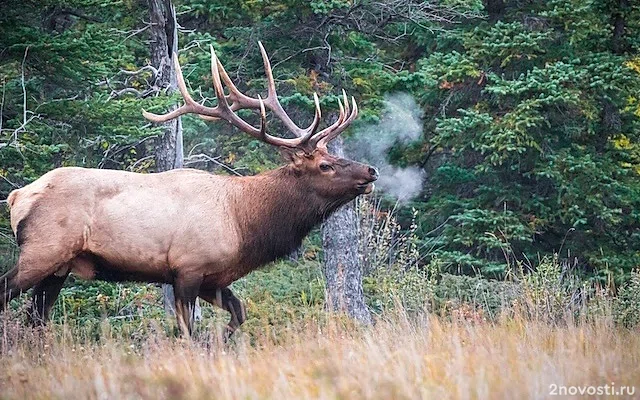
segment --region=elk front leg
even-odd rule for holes
[[[214,288],[201,288],[199,296],[206,301],[223,309],[229,312],[231,315],[230,321],[225,328],[223,339],[226,342],[246,319],[246,311],[244,306],[240,300],[235,296],[231,290],[227,287],[222,289]]]
[[[175,307],[177,322],[183,336],[190,336],[192,332],[193,326],[195,307],[195,301],[198,295],[202,281],[202,277],[184,277],[178,276],[174,283]]]

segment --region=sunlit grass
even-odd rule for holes
[[[0,397],[10,399],[43,398],[85,399],[90,398],[209,399],[374,398],[378,399],[455,398],[547,398],[552,384],[570,386],[614,384],[618,387],[635,384],[640,392],[640,334],[605,322],[553,325],[525,320],[517,317],[491,322],[453,321],[429,315],[411,321],[406,316],[398,315],[391,320],[380,320],[371,328],[358,328],[338,318],[303,321],[295,326],[280,329],[275,340],[273,335],[242,334],[230,346],[223,346],[214,339],[216,335],[202,334],[193,342],[169,337],[162,331],[150,329],[143,339],[113,336],[91,343],[78,338],[63,326],[55,326],[45,332],[35,333],[19,326],[12,320],[4,323],[1,353]]]

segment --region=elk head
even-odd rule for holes
[[[358,108],[353,96],[350,105],[346,93],[342,91],[342,100],[338,99],[339,111],[338,119],[331,125],[319,131],[321,112],[318,96],[314,92],[315,112],[314,120],[309,127],[302,128],[295,124],[283,109],[278,99],[270,63],[264,47],[259,43],[268,84],[268,96],[264,99],[250,97],[240,92],[231,80],[211,46],[211,64],[213,83],[217,100],[216,107],[209,107],[195,102],[188,92],[176,54],[173,56],[177,78],[177,84],[185,102],[182,106],[166,114],[158,115],[143,111],[144,117],[153,122],[164,122],[188,113],[196,114],[202,118],[211,121],[222,119],[227,121],[239,129],[264,142],[279,147],[290,162],[289,167],[296,175],[304,177],[309,189],[319,196],[329,201],[347,202],[359,195],[372,192],[374,188],[373,182],[378,178],[378,171],[370,166],[335,156],[328,152],[327,145],[350,125],[357,116]],[[267,107],[296,138],[286,138],[272,136],[266,132],[266,111]],[[259,110],[261,121],[260,127],[256,128],[239,117],[235,112],[242,109]],[[229,89],[229,94],[224,94],[223,83]]]

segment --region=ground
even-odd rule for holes
[[[229,345],[221,345],[214,335],[201,335],[193,341],[168,337],[163,330],[150,330],[145,338],[120,337],[107,333],[98,342],[88,342],[59,325],[40,333],[26,332],[17,340],[5,337],[3,341],[3,373],[0,379],[1,399],[46,398],[74,399],[133,398],[158,399],[191,398],[241,399],[292,398],[354,399],[481,398],[501,399],[522,398],[547,398],[556,393],[603,393],[607,390],[625,390],[624,386],[636,386],[636,397],[640,391],[640,335],[605,322],[552,325],[513,318],[493,322],[456,320],[427,315],[411,320],[398,313],[392,320],[379,320],[374,327],[357,327],[340,318],[328,317],[320,321],[308,320],[279,330],[278,336],[241,334]],[[13,330],[5,324],[5,332]]]

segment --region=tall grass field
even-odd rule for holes
[[[188,341],[168,337],[162,332],[152,333],[138,340],[114,334],[89,344],[61,325],[44,332],[29,332],[5,322],[2,341],[2,374],[0,378],[0,397],[7,399],[122,399],[133,398],[156,399],[307,399],[311,398],[334,399],[542,399],[564,394],[566,398],[638,398],[640,391],[640,334],[604,322],[555,325],[518,318],[505,319],[495,322],[477,322],[444,319],[429,314],[413,321],[400,314],[389,320],[378,320],[374,327],[358,328],[338,319],[302,321],[294,327],[283,328],[275,338],[259,334],[253,337],[243,334],[234,343],[225,346],[212,339]]]

